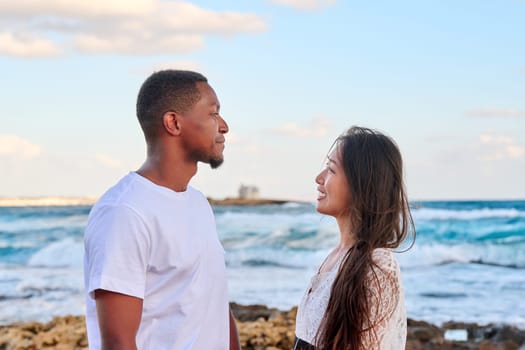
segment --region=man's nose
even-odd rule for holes
[[[228,132],[229,131],[229,127],[228,125],[222,116],[219,116],[219,132],[224,134]]]

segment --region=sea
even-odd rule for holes
[[[401,266],[408,317],[440,325],[446,321],[509,324],[525,329],[525,201],[420,201],[411,203],[417,234],[414,245],[408,251],[395,254]],[[318,214],[313,203],[288,203],[280,205],[246,206],[214,206],[219,237],[225,249],[230,300],[242,304],[261,304],[286,310],[298,304],[310,279],[326,256],[337,243],[339,235],[335,221],[330,217]],[[83,275],[83,232],[91,206],[87,205],[64,206],[0,207],[0,325],[23,321],[49,321],[53,316],[70,314],[79,315],[84,313]]]

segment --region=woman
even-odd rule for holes
[[[326,167],[315,179],[318,185],[317,212],[335,217],[339,228],[340,242],[325,260],[312,280],[299,306],[297,314],[295,350],[304,349],[341,350],[400,350],[405,349],[407,321],[399,267],[391,249],[399,247],[409,233],[415,233],[403,182],[402,159],[398,148],[392,139],[376,131],[359,127],[353,127],[336,140],[329,155]]]

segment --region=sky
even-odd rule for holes
[[[324,167],[326,154],[335,138],[354,124],[386,132],[398,143],[404,159],[406,186],[410,200],[525,199],[525,0],[470,0],[388,1],[293,0],[193,1],[140,0],[0,0],[0,197],[27,196],[99,196],[129,171],[136,170],[145,159],[145,142],[135,115],[136,96],[141,84],[152,72],[167,68],[190,69],[205,74],[221,101],[221,113],[229,125],[223,166],[213,171],[204,163],[190,183],[212,198],[236,197],[240,184],[257,186],[264,198],[316,200],[315,176]]]

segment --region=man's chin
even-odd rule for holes
[[[221,166],[224,160],[223,158],[218,158],[220,159],[210,159],[208,162],[208,163],[212,169],[215,169]]]

